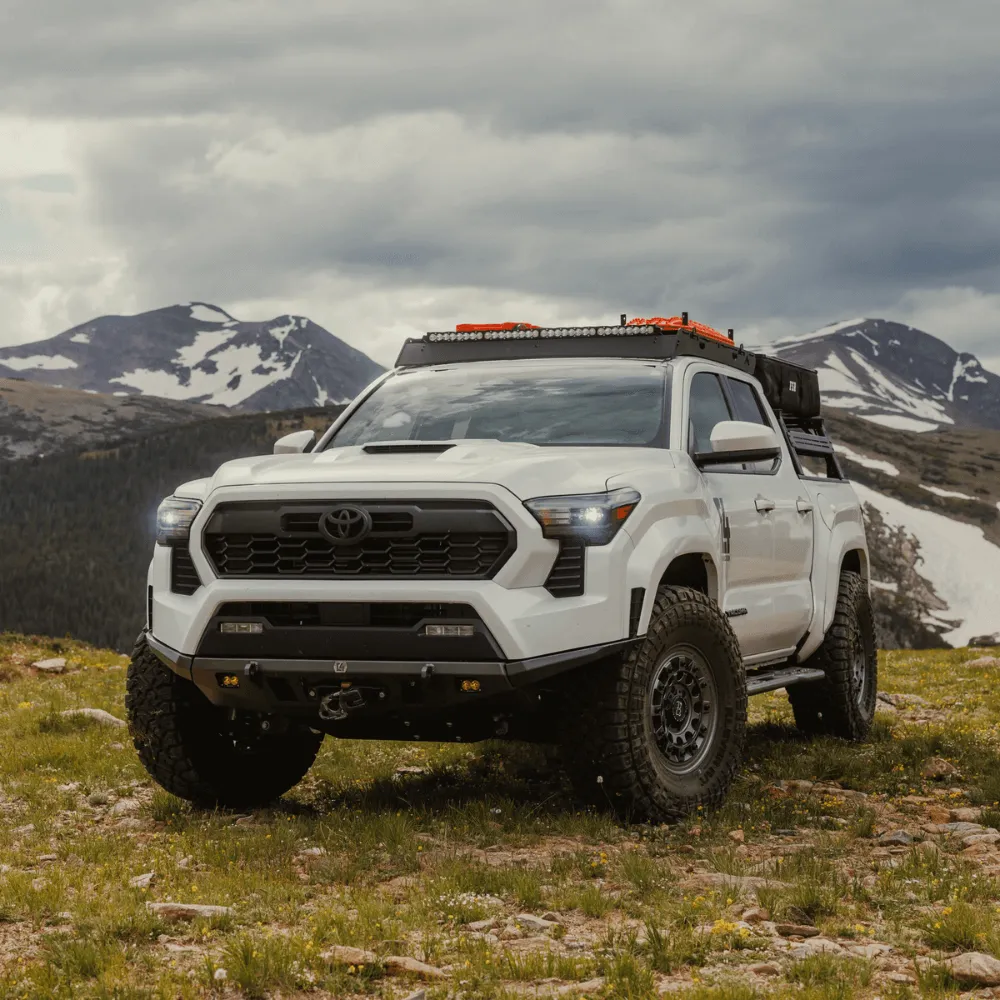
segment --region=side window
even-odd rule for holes
[[[735,413],[735,420],[750,422],[766,425],[770,425],[757,393],[751,384],[737,379],[726,377]]]
[[[717,423],[733,419],[718,376],[707,372],[701,372],[694,375],[691,382],[689,400],[688,448],[691,453],[711,451],[711,433]]]

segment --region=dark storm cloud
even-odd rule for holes
[[[0,106],[17,113],[106,123],[86,155],[96,220],[124,251],[134,283],[154,302],[202,296],[222,301],[294,295],[301,282],[324,271],[376,282],[509,289],[579,301],[604,311],[691,308],[722,324],[823,321],[893,303],[910,289],[958,285],[998,292],[1000,91],[996,54],[1000,9],[992,0],[885,0],[881,3],[706,0],[697,5],[633,0],[488,3],[256,2],[141,3],[118,0],[24,0],[9,7],[0,41]]]

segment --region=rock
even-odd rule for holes
[[[729,830],[728,837],[736,843],[743,844],[745,840],[745,835],[743,829]]]
[[[962,666],[993,668],[1000,667],[1000,658],[991,656],[983,656],[972,660],[966,661]]]
[[[562,917],[559,913],[552,911],[548,911],[542,914],[542,919],[555,923],[561,923]]]
[[[970,638],[967,644],[968,648],[987,648],[1000,646],[1000,632],[981,635]]]
[[[604,977],[599,977],[587,981],[569,984],[559,987],[555,993],[559,996],[571,996],[574,994],[584,994],[588,995],[599,992],[604,986],[606,981]]]
[[[142,804],[139,800],[130,798],[119,799],[111,808],[109,812],[113,815],[126,815],[134,812],[141,808]]]
[[[82,708],[62,711],[60,715],[64,717],[86,717],[91,719],[98,723],[112,727],[123,728],[127,726],[126,722],[101,709],[95,708]]]
[[[908,846],[913,844],[916,839],[912,834],[905,830],[900,829],[894,831],[885,833],[880,836],[878,842],[883,845],[891,845]]]
[[[805,941],[790,950],[789,954],[794,958],[805,958],[820,954],[826,954],[841,955],[845,953],[845,948],[833,941],[819,936]]]
[[[777,924],[775,929],[778,934],[783,937],[792,937],[797,936],[807,938],[819,936],[820,930],[815,926],[796,924],[785,924]]]
[[[13,829],[12,832],[15,836],[26,836],[34,832],[35,828],[34,824],[30,823]]]
[[[395,774],[400,775],[410,774],[415,775],[420,775],[429,773],[429,769],[425,767],[415,766],[400,766],[395,769]]]
[[[1000,986],[1000,961],[990,955],[976,952],[968,952],[948,960],[943,963],[952,977],[961,984],[971,986]]]
[[[147,902],[147,908],[164,919],[170,921],[175,921],[224,916],[232,913],[232,907],[214,905],[164,902]]]
[[[915,845],[915,849],[921,854],[928,858],[933,858],[941,855],[941,849],[937,844],[930,840],[926,840]]]
[[[958,775],[958,770],[952,763],[939,757],[931,757],[924,761],[920,772],[923,777],[930,780],[943,780]]]
[[[321,958],[332,963],[355,966],[372,964],[377,960],[374,953],[366,950],[350,946],[340,945],[335,945],[320,955]]]
[[[496,924],[496,920],[492,918],[485,919],[473,922],[466,925],[469,930],[476,933],[484,933],[494,928]]]
[[[770,920],[770,914],[765,908],[759,907],[750,907],[741,913],[741,919],[750,925],[762,923]]]
[[[891,953],[893,950],[891,946],[883,943],[875,942],[861,945],[857,944],[847,946],[847,950],[852,954],[870,960]]]
[[[129,885],[134,888],[148,888],[152,883],[155,876],[155,872],[148,872],[143,874],[136,876],[129,880]]]
[[[885,977],[889,982],[908,985],[916,985],[916,979],[911,975],[899,972],[888,972]]]
[[[319,857],[324,856],[327,852],[323,847],[316,846],[312,847],[306,848],[299,852],[299,857]]]
[[[59,856],[56,854],[45,854],[38,856],[37,861],[41,863],[46,863],[50,862],[57,861]]]
[[[388,973],[403,976],[409,976],[429,980],[443,980],[449,978],[444,970],[428,965],[408,956],[390,956],[381,961]]]
[[[545,931],[558,926],[557,922],[534,916],[533,914],[522,913],[515,916],[514,921],[522,927],[535,931]]]
[[[781,967],[776,963],[770,963],[766,962],[750,966],[748,971],[754,974],[764,976],[777,976],[781,974]]]
[[[975,845],[989,845],[996,844],[1000,839],[1000,833],[985,833],[980,833],[972,834],[963,838],[962,843],[966,848]]]
[[[949,820],[956,822],[969,822],[978,823],[980,819],[982,810],[977,807],[963,807],[949,810]]]
[[[64,673],[66,666],[66,659],[62,657],[58,657],[36,661],[30,665],[40,671],[55,673]]]
[[[928,824],[923,827],[923,831],[937,835],[950,835],[962,837],[987,831],[980,823],[964,822],[950,822],[939,824]]]

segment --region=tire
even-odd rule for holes
[[[252,808],[266,805],[297,784],[313,764],[324,735],[293,724],[279,733],[263,734],[250,716],[230,722],[226,711],[211,704],[192,682],[185,680],[164,666],[150,650],[142,633],[136,641],[127,675],[126,712],[134,745],[147,772],[168,792],[203,807]]]
[[[788,693],[797,728],[813,735],[831,735],[859,742],[867,737],[874,719],[877,694],[877,653],[874,616],[867,587],[861,575],[852,571],[841,572],[837,604],[833,622],[818,650],[803,664],[822,669],[826,675],[825,680],[789,686]]]
[[[737,638],[717,605],[701,592],[689,588],[665,587],[658,591],[646,637],[627,655],[600,666],[589,675],[568,707],[569,730],[563,737],[564,759],[578,795],[591,804],[610,805],[623,819],[667,823],[691,815],[700,806],[711,810],[722,803],[741,763],[746,726],[747,700],[745,676]]]

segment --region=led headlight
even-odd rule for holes
[[[202,506],[200,501],[169,497],[162,501],[157,510],[157,525],[156,540],[158,544],[168,545],[188,539],[191,525]]]
[[[612,540],[641,499],[640,494],[633,489],[623,488],[608,493],[547,497],[528,500],[525,505],[540,523],[544,537],[555,539],[569,538],[588,545],[605,545]]]

